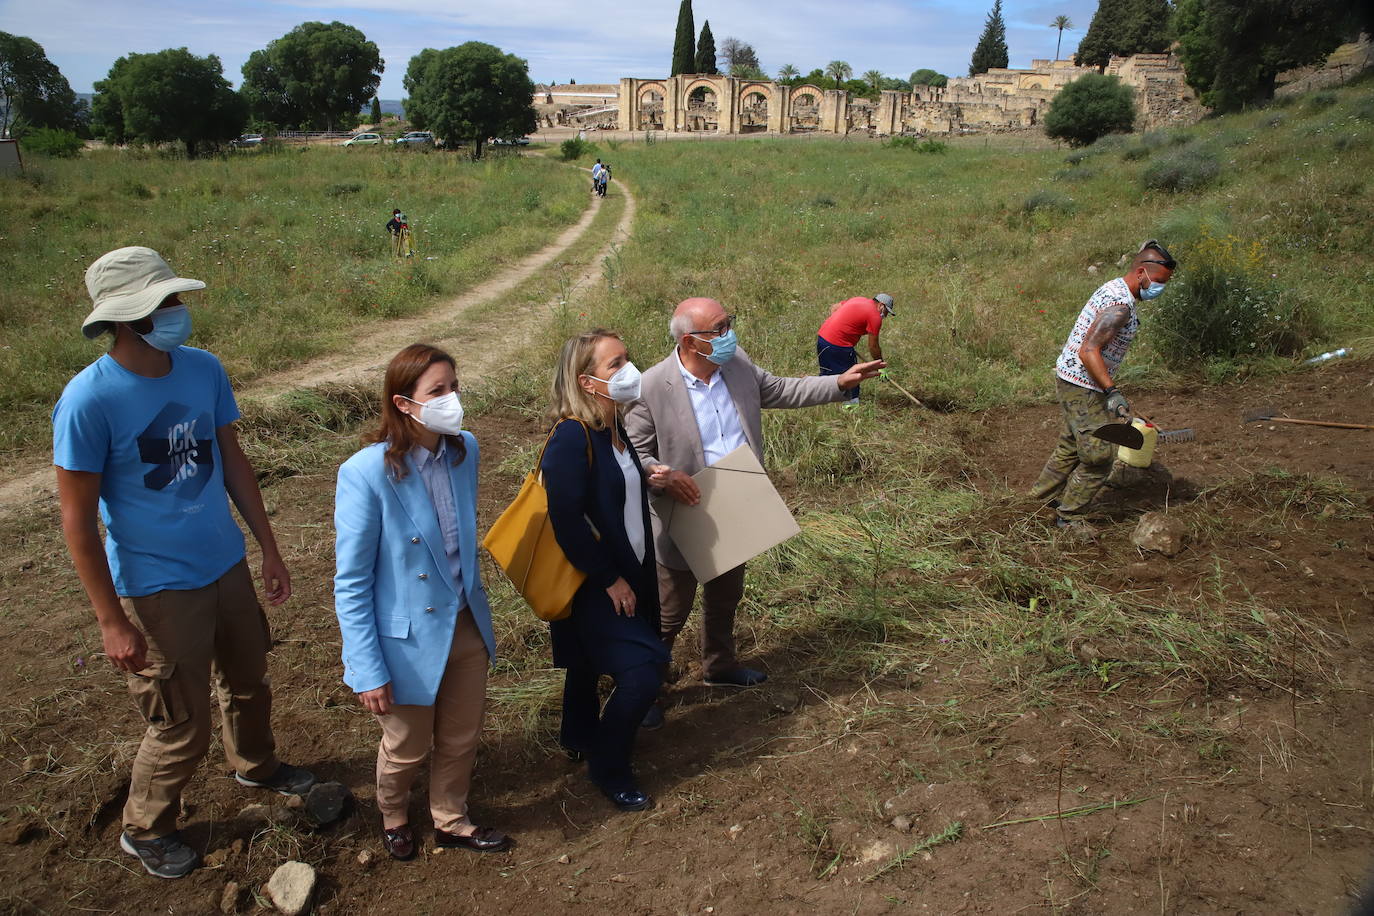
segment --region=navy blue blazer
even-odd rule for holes
[[[588,576],[574,597],[571,617],[550,624],[555,666],[593,669],[610,675],[640,664],[665,662],[669,659],[659,636],[659,595],[644,472],[623,428],[619,433],[639,471],[639,498],[646,527],[645,554],[642,562],[636,558],[624,526],[625,480],[613,450],[610,430],[593,430],[567,418],[556,424],[540,464],[547,496],[550,522],[557,541],[571,563]],[[605,590],[622,576],[636,594],[636,612],[632,618],[618,614]],[[590,437],[593,459],[590,467],[587,461],[587,444]]]

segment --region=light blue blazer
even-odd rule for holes
[[[459,610],[467,606],[493,659],[495,648],[489,603],[480,578],[477,556],[476,519],[478,445],[471,433],[463,431],[467,458],[450,470],[458,521],[464,595],[455,590],[434,505],[414,464],[407,455],[408,474],[398,481],[385,469],[383,442],[369,446],[350,457],[339,469],[335,505],[336,549],[335,605],[342,636],[343,681],[357,693],[391,684],[396,704],[433,705],[450,652]]]

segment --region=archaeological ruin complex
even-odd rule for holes
[[[844,135],[855,131],[878,135],[952,133],[1025,129],[1038,126],[1057,92],[1072,79],[1097,69],[1078,67],[1068,60],[1035,60],[1030,69],[995,69],[973,77],[950,78],[946,87],[919,86],[910,91],[883,91],[875,101],[810,84],[791,86],[771,81],[736,78],[722,75],[681,75],[665,79],[623,78],[618,86],[552,86],[535,93],[536,108],[547,126],[565,125],[637,131],[790,134],[811,132]],[[1137,127],[1145,129],[1196,120],[1203,112],[1186,83],[1177,58],[1170,54],[1145,54],[1113,59],[1105,71],[1135,89],[1138,114]]]

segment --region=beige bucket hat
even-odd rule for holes
[[[109,329],[113,323],[136,321],[149,315],[171,294],[205,289],[206,284],[198,280],[178,277],[160,255],[152,249],[140,246],[130,246],[108,252],[90,265],[85,274],[85,282],[94,307],[82,324],[83,335],[92,340]]]

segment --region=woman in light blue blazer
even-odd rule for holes
[[[473,434],[461,430],[462,415],[454,359],[434,347],[414,343],[393,357],[385,373],[381,425],[367,446],[339,467],[336,501],[336,611],[341,630],[344,679],[383,728],[377,763],[377,801],[382,817],[382,845],[398,860],[412,859],[417,849],[408,814],[410,788],[432,746],[429,799],[437,847],[493,851],[509,848],[510,838],[492,828],[475,826],[468,818],[467,798],[484,711],[487,671],[495,650],[490,610],[477,563],[476,514],[478,447]]]

